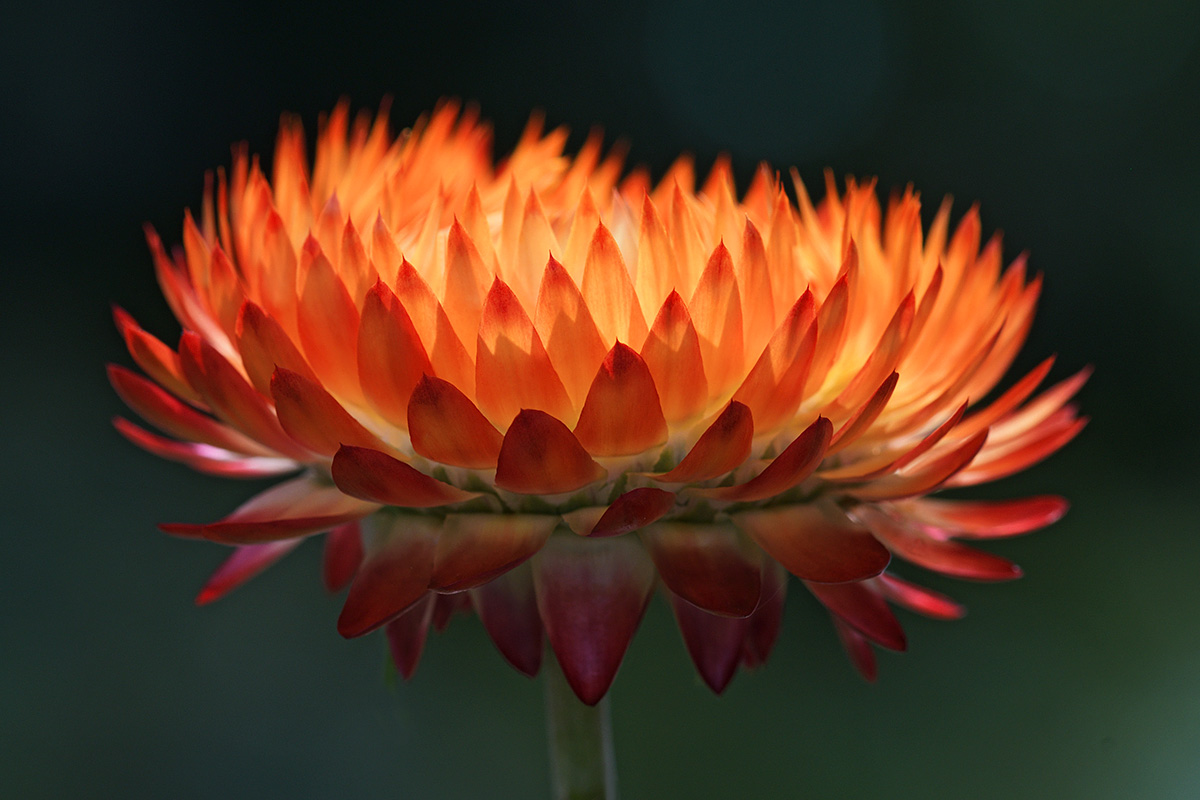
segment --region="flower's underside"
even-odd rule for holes
[[[591,136],[574,158],[562,155],[566,133],[532,123],[507,161],[492,165],[489,128],[449,103],[393,139],[384,118],[350,120],[344,105],[324,121],[310,170],[299,124],[283,119],[270,179],[242,149],[206,193],[200,220],[185,216],[182,247],[168,254],[152,230],[148,236],[160,284],[184,330],[178,348],[168,347],[118,309],[116,321],[143,376],[113,365],[109,377],[126,403],[166,437],[118,418],[120,432],[154,453],[221,476],[254,477],[298,473],[212,524],[170,524],[164,531],[236,546],[197,599],[213,601],[273,563],[310,535],[325,533],[325,584],[350,588],[337,628],[348,637],[385,627],[397,665],[407,677],[415,667],[429,626],[442,627],[454,611],[472,608],[505,658],[527,675],[539,670],[545,636],[579,697],[592,704],[605,694],[655,587],[670,600],[689,653],[707,685],[721,692],[739,666],[765,661],[777,635],[789,572],[826,607],[853,662],[870,679],[876,674],[872,645],[902,651],[905,637],[889,603],[940,619],[961,616],[960,605],[887,572],[892,556],[947,575],[980,580],[1017,578],[1017,566],[960,541],[1023,534],[1059,519],[1067,504],[1057,496],[985,503],[928,498],[939,489],[995,480],[1026,468],[1063,446],[1086,424],[1070,403],[1086,372],[1033,396],[1052,365],[1050,358],[983,407],[973,404],[994,389],[1021,346],[1032,320],[1041,278],[1027,279],[1023,256],[1003,269],[998,236],[984,242],[974,207],[950,230],[948,201],[923,231],[916,193],[896,194],[882,210],[873,185],[827,183],[825,199],[815,206],[793,171],[794,205],[777,175],[763,166],[739,202],[724,158],[698,188],[691,160],[679,159],[656,185]]]

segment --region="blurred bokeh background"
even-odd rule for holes
[[[122,2],[14,4],[0,27],[0,221],[3,231],[0,337],[4,523],[0,584],[0,796],[15,798],[539,798],[549,791],[540,687],[504,665],[474,619],[459,618],[431,642],[413,682],[387,686],[381,637],[345,643],[333,627],[340,602],[320,590],[315,541],[221,603],[197,610],[190,600],[225,551],[160,535],[156,521],[217,519],[252,492],[253,486],[198,476],[136,450],[108,422],[122,407],[104,380],[104,362],[129,363],[108,315],[114,301],[170,342],[179,331],[157,291],[140,229],[146,220],[177,242],[184,207],[198,204],[204,170],[226,163],[234,140],[268,156],[281,110],[297,111],[309,127],[341,97],[371,109],[387,94],[399,128],[447,94],[477,101],[494,124],[498,153],[513,145],[531,108],[582,137],[594,123],[631,142],[630,159],[660,173],[680,150],[692,150],[702,168],[728,150],[743,191],[759,159],[797,167],[818,195],[822,168],[878,178],[884,191],[913,182],[933,209],[944,193],[956,196],[956,216],[979,200],[986,232],[1003,229],[1008,257],[1027,249],[1047,288],[1018,370],[1058,352],[1054,378],[1096,365],[1081,405],[1095,419],[1078,441],[1045,464],[979,494],[1065,493],[1075,504],[1067,519],[1042,534],[993,545],[1026,569],[1024,580],[1002,586],[930,580],[971,607],[967,619],[948,625],[905,616],[910,652],[883,655],[876,686],[858,680],[812,598],[793,590],[774,659],[714,698],[695,676],[665,603],[655,600],[612,692],[624,798],[1107,798],[1200,796],[1200,552],[1196,467],[1200,273],[1200,5],[1193,1],[1025,0],[1010,3],[849,0],[581,3],[522,7],[468,2],[362,4]]]

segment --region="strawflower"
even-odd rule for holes
[[[1069,401],[1086,379],[1086,370],[1034,396],[1054,360],[1049,358],[983,406],[1027,337],[1041,281],[1027,278],[1024,255],[1003,268],[999,236],[984,241],[975,207],[951,229],[948,199],[923,231],[918,196],[909,188],[881,206],[873,183],[826,181],[825,198],[816,205],[793,170],[793,203],[778,175],[763,165],[739,201],[727,159],[719,159],[698,188],[692,161],[681,157],[655,185],[643,169],[625,173],[620,149],[605,153],[595,133],[574,157],[564,156],[565,130],[545,132],[536,116],[507,160],[492,163],[489,128],[450,102],[393,138],[384,113],[352,120],[344,103],[322,122],[310,168],[300,123],[284,116],[269,177],[243,146],[207,186],[198,220],[186,213],[181,246],[169,254],[152,229],[147,235],[161,289],[184,330],[177,348],[170,348],[118,308],[116,321],[143,376],[111,366],[111,382],[128,405],[166,437],[118,418],[117,430],[146,449],[204,472],[235,477],[290,476],[213,524],[163,524],[167,533],[235,546],[196,600],[210,603],[262,571],[314,534],[325,534],[324,580],[330,591],[350,587],[336,627],[347,638],[384,628],[396,666],[407,679],[415,670],[430,626],[441,629],[455,612],[473,609],[503,657],[527,676],[539,673],[546,639],[562,671],[551,676],[551,710],[574,702],[557,681],[590,707],[604,699],[653,592],[666,596],[700,677],[720,693],[738,670],[765,662],[777,637],[790,574],[825,607],[855,667],[870,680],[876,676],[874,646],[903,651],[906,639],[891,605],[936,618],[957,618],[962,606],[890,572],[892,558],[960,579],[1007,580],[1021,575],[1013,563],[962,542],[1023,534],[1058,520],[1068,504],[1053,496],[1001,501],[931,499],[938,489],[976,485],[1021,471],[1064,446],[1086,424]],[[578,707],[553,716],[562,786],[609,779],[570,762]]]

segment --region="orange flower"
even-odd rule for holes
[[[343,104],[323,123],[310,170],[299,123],[283,118],[270,179],[243,148],[207,189],[199,221],[185,214],[182,248],[168,255],[154,231],[147,232],[160,284],[184,331],[177,350],[160,342],[118,309],[116,321],[143,376],[113,365],[110,379],[128,405],[171,439],[118,419],[118,430],[152,452],[215,474],[249,477],[299,472],[215,523],[162,525],[166,532],[237,546],[197,598],[209,603],[259,572],[311,535],[326,532],[325,579],[330,589],[350,587],[337,627],[347,637],[386,627],[395,660],[406,677],[414,670],[430,623],[441,628],[454,610],[473,608],[504,657],[525,674],[537,673],[546,636],[573,689],[588,704],[605,695],[655,586],[663,587],[701,677],[720,693],[738,667],[766,660],[778,632],[788,572],[827,608],[855,665],[869,678],[876,673],[872,644],[902,651],[906,639],[888,603],[943,619],[961,615],[957,603],[887,572],[892,556],[943,574],[982,580],[1015,579],[1017,566],[958,541],[1020,534],[1055,522],[1067,507],[1057,496],[990,503],[927,498],[936,489],[992,481],[1028,467],[1066,444],[1086,423],[1069,403],[1086,371],[1029,399],[1052,365],[1050,358],[985,407],[970,408],[999,382],[1029,331],[1041,278],[1027,279],[1023,255],[1003,270],[998,236],[984,243],[974,207],[950,231],[948,200],[924,232],[914,191],[895,194],[882,212],[873,185],[848,181],[842,194],[828,175],[825,199],[815,207],[794,171],[795,205],[765,165],[739,202],[727,159],[718,160],[698,190],[691,160],[682,157],[654,187],[643,170],[623,176],[620,153],[605,155],[595,134],[574,158],[563,156],[564,130],[544,134],[536,117],[508,159],[492,164],[489,129],[447,103],[393,139],[384,115],[351,121]]]

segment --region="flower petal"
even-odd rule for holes
[[[339,395],[353,399],[360,395],[356,357],[359,322],[359,313],[345,285],[314,239],[310,237],[303,249],[299,297],[296,308],[299,338],[309,365],[331,391]]]
[[[259,478],[297,471],[301,465],[291,459],[256,456],[246,456],[206,444],[193,442],[180,442],[156,435],[120,417],[114,417],[113,426],[128,440],[148,451],[163,458],[180,462],[199,472],[227,477],[242,478]]]
[[[854,412],[833,435],[829,447],[826,452],[826,458],[854,443],[857,438],[868,429],[881,413],[894,392],[899,376],[898,372],[892,372],[861,407]]]
[[[130,354],[136,363],[156,382],[167,389],[170,393],[194,405],[204,405],[199,395],[187,382],[182,372],[178,354],[166,344],[140,328],[132,316],[119,307],[113,305],[114,319]]]
[[[276,367],[282,367],[297,373],[313,381],[318,381],[307,362],[279,323],[254,303],[247,301],[243,305],[239,314],[237,329],[238,350],[250,381],[261,394],[270,396],[270,381]]]
[[[551,257],[545,266],[536,305],[535,328],[573,404],[577,407],[582,407],[598,367],[605,357],[606,348],[580,292],[564,267]]]
[[[791,573],[807,581],[838,583],[860,580],[878,575],[886,568],[890,560],[890,553],[869,532],[849,519],[837,506],[828,501],[798,505],[787,505],[743,512],[733,515],[734,523]]]
[[[848,624],[834,614],[831,619],[842,646],[856,669],[865,680],[872,683],[876,682],[878,671],[876,656],[869,640]]]
[[[895,474],[867,483],[860,487],[845,488],[846,493],[865,501],[892,500],[924,494],[943,484],[946,480],[960,471],[977,456],[989,433],[985,430],[956,446],[951,451],[935,457],[907,473]]]
[[[654,380],[660,399],[663,415],[668,422],[675,423],[698,416],[704,411],[708,402],[709,392],[698,335],[686,305],[678,293],[672,289],[663,303],[641,350],[641,355]]]
[[[608,690],[645,610],[654,582],[654,568],[638,541],[629,537],[585,539],[566,534],[553,536],[533,561],[538,610],[550,642],[570,686],[586,705],[595,705]]]
[[[403,260],[394,287],[396,295],[409,315],[420,336],[436,375],[459,387],[464,393],[473,394],[475,390],[475,365],[462,340],[458,337],[443,306],[417,271],[408,261]],[[474,346],[474,338],[464,340]]]
[[[772,336],[753,367],[732,397],[751,408],[759,433],[769,431],[792,418],[803,397],[803,391],[818,338],[815,323],[815,311],[811,293],[806,291],[797,301]]]
[[[340,490],[350,496],[387,505],[411,508],[429,508],[462,502],[479,497],[478,493],[469,492],[438,480],[384,453],[370,448],[342,445],[334,456],[330,474]]]
[[[743,463],[750,453],[754,431],[754,425],[750,408],[734,399],[700,437],[696,443],[675,468],[665,473],[649,476],[658,481],[670,483],[682,483],[707,480],[721,476]]]
[[[570,400],[531,322],[513,292],[504,282],[497,278],[487,296],[479,329],[476,362],[476,397],[481,411],[492,421],[499,424],[511,419],[523,408],[535,408],[564,420],[572,416]]]
[[[390,655],[397,670],[405,680],[410,679],[414,673],[423,650],[433,613],[436,594],[428,591],[424,596],[402,613],[387,623],[385,630]]]
[[[689,303],[689,308],[699,339],[704,366],[710,389],[714,394],[723,395],[743,373],[744,358],[742,307],[731,256],[724,244],[719,244],[712,253]]]
[[[406,514],[397,514],[380,521],[380,540],[367,555],[354,578],[338,621],[338,633],[347,638],[361,636],[383,626],[425,596],[433,570],[437,535],[442,521],[433,518]]]
[[[673,493],[650,487],[632,489],[618,497],[603,513],[591,528],[587,535],[593,537],[607,537],[633,532],[660,519],[674,508],[676,498]]]
[[[520,494],[554,494],[573,491],[606,476],[606,470],[592,459],[567,427],[552,416],[540,410],[525,409],[518,414],[505,434],[498,458],[495,482],[497,487]]]
[[[796,486],[812,474],[823,458],[831,437],[832,425],[828,419],[820,417],[807,428],[756,476],[745,483],[724,487],[688,489],[696,494],[714,499],[731,502],[752,502],[775,496]]]
[[[536,676],[540,668],[543,651],[542,624],[538,612],[532,569],[528,564],[523,564],[476,588],[470,590],[470,595],[484,628],[504,658],[517,670],[530,677]]]
[[[641,530],[641,537],[664,583],[676,595],[690,603],[709,612],[722,616],[739,618],[749,616],[759,604],[762,584],[762,554],[731,525],[727,523],[660,522]]]
[[[326,534],[322,562],[322,578],[327,591],[332,592],[339,591],[349,584],[362,561],[363,555],[363,548],[359,521],[351,521],[335,528]]]
[[[1067,511],[1069,504],[1064,498],[1055,496],[1038,496],[1016,500],[992,501],[936,500],[924,498],[901,505],[902,513],[923,523],[946,529],[953,535],[977,538],[994,538],[1022,534],[1045,527],[1059,520]]]
[[[293,439],[311,451],[327,456],[333,456],[343,444],[381,450],[392,450],[389,446],[365,428],[323,387],[295,372],[279,367],[272,377],[271,387],[279,422]]]
[[[805,581],[805,585],[826,608],[861,634],[882,647],[897,651],[905,651],[906,640],[902,627],[883,599],[862,582],[832,584],[826,583],[813,583]]]
[[[653,378],[645,363],[637,353],[618,341],[605,357],[591,385],[574,431],[576,438],[592,455],[603,456],[633,455],[662,444],[668,439],[668,431]]]
[[[788,574],[779,563],[771,559],[764,559],[761,579],[762,585],[758,606],[748,619],[749,624],[742,650],[742,663],[749,668],[753,668],[766,662],[778,637],[781,626],[786,594]]]
[[[953,542],[935,539],[869,505],[855,507],[853,512],[892,552],[910,562],[945,575],[987,581],[1011,580],[1021,577],[1022,573],[1019,567],[1006,559]]]
[[[712,614],[674,595],[670,595],[671,605],[689,654],[701,677],[714,693],[721,694],[731,681],[739,662],[743,644],[750,622],[744,618],[734,618]]]
[[[586,259],[581,289],[582,295],[604,342],[623,341],[640,348],[648,332],[644,317],[618,245],[607,228],[601,223],[594,232]]]
[[[502,435],[487,420],[470,399],[451,383],[426,375],[418,383],[410,396],[408,410],[408,425],[413,449],[419,454],[431,460],[456,466],[478,469],[492,469],[496,467],[503,439]]]
[[[558,523],[558,516],[523,514],[485,514],[447,514],[437,545],[434,573],[429,586],[440,592],[458,592],[477,587],[521,564],[539,551]]]
[[[433,370],[424,347],[407,311],[387,286],[380,280],[366,295],[362,313],[357,346],[357,361],[359,380],[367,400],[391,424],[403,430],[408,428],[408,405],[413,389],[425,374],[432,374]]]
[[[271,566],[297,546],[302,541],[298,538],[260,544],[239,546],[220,566],[209,578],[195,600],[196,605],[205,605],[223,597],[231,591],[239,587]]]
[[[886,599],[907,609],[935,619],[952,620],[963,618],[967,610],[961,605],[944,595],[901,579],[885,572],[876,579],[876,585]]]

